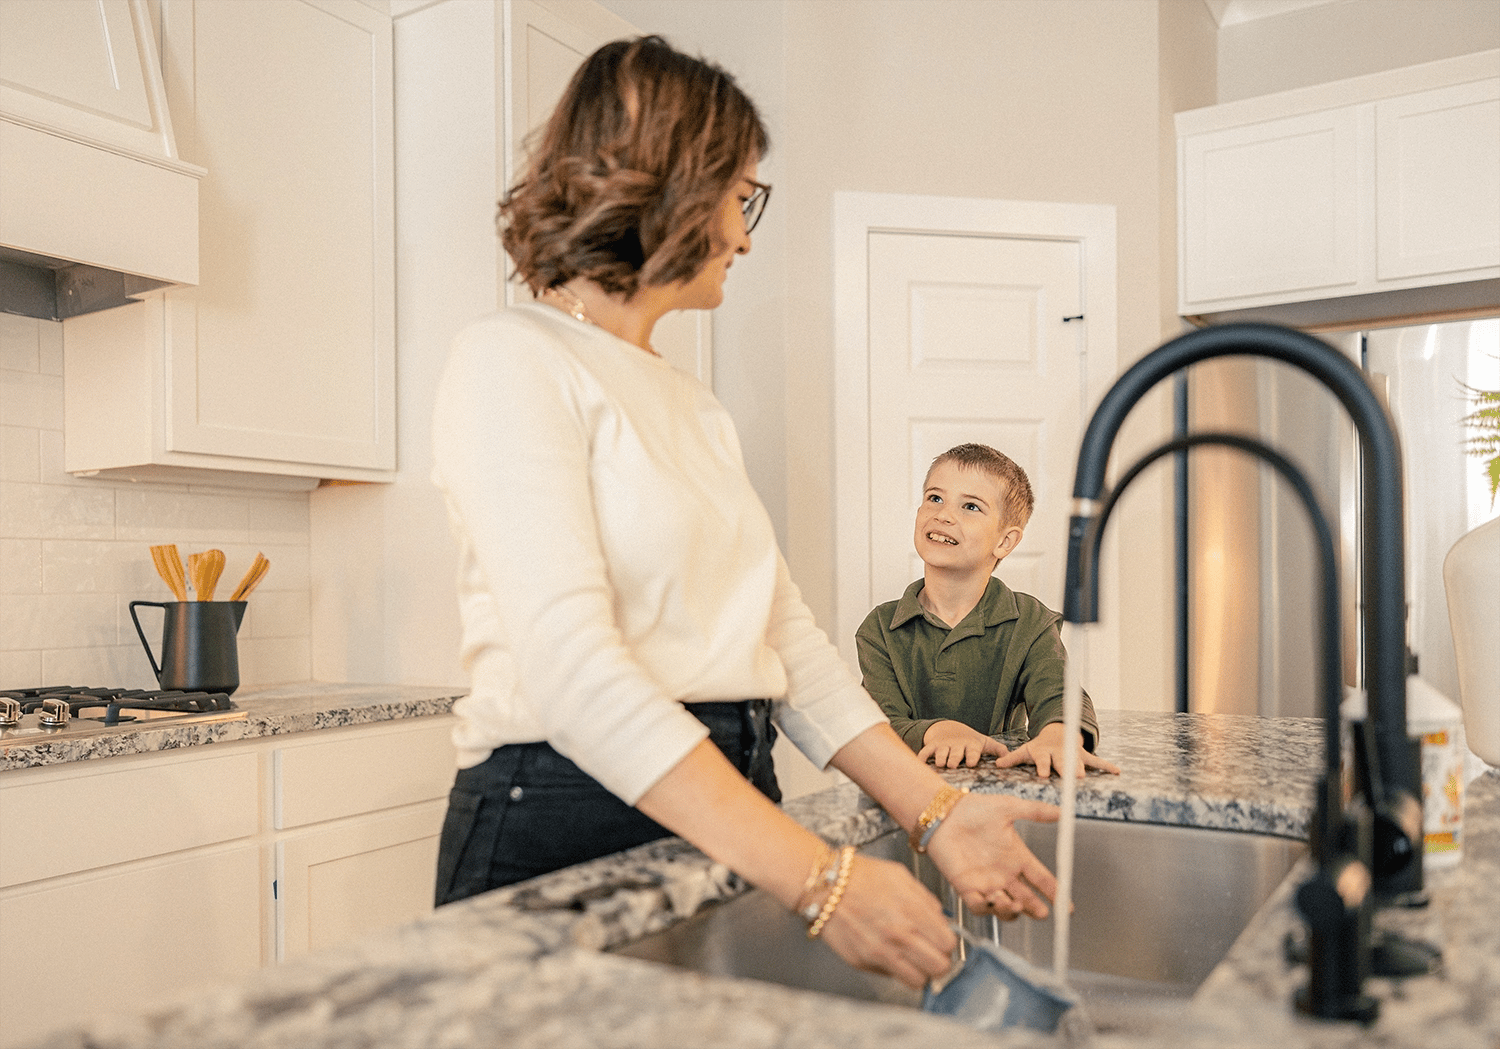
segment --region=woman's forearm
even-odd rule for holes
[[[636,803],[639,810],[779,900],[788,908],[794,907],[812,866],[822,852],[822,840],[781,811],[745,779],[710,741],[701,742],[649,789]]]
[[[926,806],[946,784],[934,769],[917,757],[888,724],[874,725],[857,736],[835,754],[832,765],[848,776],[888,812],[905,831],[910,832]]]

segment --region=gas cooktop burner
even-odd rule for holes
[[[0,737],[13,738],[20,735],[60,733],[74,735],[132,723],[151,722],[201,722],[239,719],[245,717],[225,693],[136,690],[63,686],[0,691]]]

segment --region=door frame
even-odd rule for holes
[[[869,237],[876,232],[1028,238],[1078,242],[1080,250],[1083,304],[1085,422],[1117,374],[1116,215],[1115,206],[845,191],[834,193],[834,246],[835,600],[835,617],[839,649],[853,665],[857,665],[853,637],[876,600],[871,587],[869,401]],[[1106,537],[1100,572],[1100,622],[1091,632],[1085,686],[1099,697],[1101,707],[1119,707],[1119,617],[1118,570],[1111,537]]]

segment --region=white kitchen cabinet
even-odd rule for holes
[[[1298,325],[1343,324],[1445,312],[1459,313],[1500,307],[1500,50],[1488,52],[1177,114],[1179,169],[1179,311],[1186,316],[1280,320]]]
[[[201,184],[199,285],[150,296],[145,302],[66,321],[64,328],[66,468],[73,472],[152,479],[232,480],[233,476],[300,478],[303,486],[320,479],[389,480],[395,467],[392,29],[389,17],[359,0],[271,0],[251,4],[217,0],[162,0],[161,33],[165,84],[182,156],[208,170]]]
[[[420,917],[431,911],[437,842],[454,773],[451,715],[439,715],[0,773],[0,1048],[27,1042],[66,1022],[140,1011],[202,993],[214,983],[236,981],[262,966]]]
[[[7,773],[0,778],[0,1042],[13,1045],[65,1021],[153,1008],[217,982],[241,979],[264,963],[269,915],[264,848],[258,840],[263,777],[260,760],[253,750],[237,747],[225,753],[197,749]]]
[[[432,910],[437,847],[455,767],[451,716],[316,734],[278,749],[275,762],[275,806],[278,934],[277,955],[279,961],[418,918]]]
[[[178,158],[144,0],[100,0],[95,4],[61,4],[44,0],[10,0],[0,5],[0,162],[5,190],[0,195],[0,245],[19,251],[116,270],[146,278],[143,287],[197,282],[198,181],[204,172]]]

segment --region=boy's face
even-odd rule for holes
[[[922,501],[916,516],[914,544],[923,561],[932,568],[988,574],[1019,542],[1022,532],[1019,526],[1007,526],[1004,517],[1002,483],[983,471],[967,469],[950,462],[941,462],[932,468],[927,478]]]

